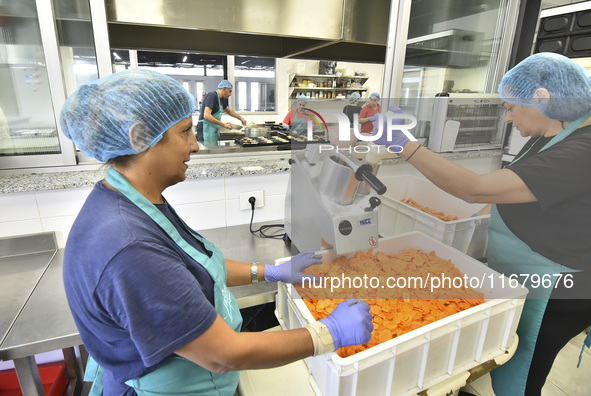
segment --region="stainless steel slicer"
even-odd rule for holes
[[[305,150],[295,151],[292,156],[290,178],[286,197],[285,220],[285,231],[299,251],[315,251],[332,246],[336,253],[341,254],[374,248],[378,243],[378,213],[376,209],[382,201],[376,196],[385,193],[386,187],[376,178],[377,166],[358,159],[348,153],[346,154],[327,144],[309,144]]]

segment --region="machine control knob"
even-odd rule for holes
[[[370,197],[369,202],[370,206],[366,208],[365,209],[366,212],[372,211],[381,204],[381,200],[378,198],[374,196],[375,197]]]
[[[352,224],[348,220],[344,220],[340,222],[338,227],[339,231],[341,234],[346,236],[352,233]]]

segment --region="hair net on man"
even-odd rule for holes
[[[361,98],[361,96],[358,92],[354,92],[354,93],[350,95],[349,99],[350,103],[354,103]]]
[[[541,113],[552,119],[564,121],[573,121],[591,111],[591,73],[575,62],[561,55],[550,53],[540,53],[529,56],[505,74],[499,86],[499,93],[502,100],[516,105],[536,107]],[[538,88],[546,88],[550,95],[550,100],[545,100],[535,95]]]
[[[308,103],[308,99],[306,95],[302,94],[297,98],[298,102],[302,101],[307,104]]]
[[[221,89],[225,88],[232,89],[233,89],[233,87],[232,83],[228,80],[223,80],[218,84],[218,88]]]
[[[103,162],[116,157],[142,152],[152,147],[161,139],[164,132],[183,119],[189,117],[195,109],[193,98],[180,83],[168,76],[152,71],[137,69],[129,69],[80,86],[66,101],[61,110],[60,121],[64,134],[78,146],[82,153]],[[132,145],[131,136],[135,139]]]
[[[372,99],[370,98],[375,97],[379,100],[380,100],[380,96],[378,92],[374,92],[370,94],[369,98]]]

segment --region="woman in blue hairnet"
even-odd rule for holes
[[[380,96],[377,92],[373,92],[369,98],[369,103],[364,106],[361,111],[359,117],[359,121],[362,125],[360,133],[371,133],[374,127],[374,123],[377,119],[377,115],[381,112],[381,105],[379,104]]]
[[[231,82],[227,80],[222,80],[218,85],[218,89],[207,94],[203,100],[201,107],[204,110],[200,112],[197,128],[197,140],[212,143],[217,143],[218,137],[218,131],[220,126],[228,129],[232,129],[231,123],[221,121],[222,115],[225,113],[239,120],[245,126],[248,122],[232,109],[228,107],[229,99],[233,91],[233,86]]]
[[[306,95],[302,94],[297,99],[297,103],[296,108],[290,110],[285,117],[283,121],[283,125],[285,129],[289,130],[291,136],[297,136],[299,135],[306,136],[307,132],[307,124],[309,120],[312,120],[305,112],[308,103],[308,99]]]
[[[489,237],[488,262],[490,267],[523,283],[529,289],[518,329],[519,345],[513,358],[491,372],[492,384],[497,395],[539,395],[557,354],[571,339],[584,331],[591,323],[591,179],[591,75],[587,70],[565,56],[549,53],[538,53],[527,58],[505,74],[498,89],[507,111],[505,120],[519,130],[522,136],[530,138],[514,161],[503,169],[480,175],[447,160],[399,133],[385,145],[397,144],[404,147],[400,155],[440,188],[468,202],[493,204],[488,233]],[[591,336],[585,340],[586,347],[591,345]]]
[[[191,114],[194,109],[194,101],[181,84],[168,76],[145,70],[127,70],[81,86],[66,102],[61,110],[60,123],[64,132],[84,153],[108,165],[106,179],[97,183],[84,204],[70,232],[65,250],[63,276],[69,305],[85,346],[91,356],[86,372],[93,383],[91,395],[234,395],[239,377],[238,370],[279,366],[309,356],[333,351],[340,346],[369,342],[373,326],[368,304],[357,300],[348,300],[339,305],[331,315],[302,329],[264,333],[239,333],[242,317],[228,286],[267,281],[301,282],[303,269],[321,262],[321,256],[303,252],[280,266],[246,263],[225,259],[221,251],[182,221],[161,194],[166,188],[184,180],[191,154],[198,152],[198,144],[192,130]]]

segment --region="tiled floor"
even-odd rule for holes
[[[580,368],[576,367],[578,362],[579,356],[586,334],[580,334],[564,347],[557,357],[542,392],[542,396],[587,396],[591,395],[591,353],[590,349],[586,348]],[[495,396],[490,383],[490,375],[485,375],[472,383],[468,386],[468,390],[478,396]]]

